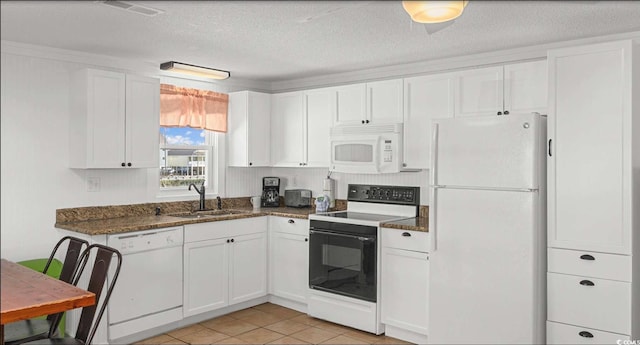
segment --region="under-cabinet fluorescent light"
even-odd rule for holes
[[[203,77],[221,80],[226,79],[230,77],[230,72],[216,69],[198,66],[172,61],[160,64],[160,68],[163,70],[168,70],[174,72],[181,73]]]

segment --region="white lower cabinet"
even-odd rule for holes
[[[269,292],[274,296],[307,305],[308,280],[308,241],[309,221],[305,219],[298,219],[273,216],[269,216],[270,242],[270,287]]]
[[[422,232],[383,228],[381,242],[381,269],[381,320],[385,325],[386,335],[415,343],[426,343],[428,331],[428,284],[429,274],[428,233]]]
[[[548,289],[548,320],[560,322],[624,334],[631,334],[631,327],[629,315],[631,315],[631,283],[564,274],[548,273],[547,281]]]
[[[213,222],[185,225],[184,264],[184,318],[267,295],[267,216],[234,220]]]
[[[623,344],[623,341],[629,341],[630,339],[628,335],[619,334],[581,327],[574,326],[561,323],[547,321],[547,344]]]

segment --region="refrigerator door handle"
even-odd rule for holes
[[[438,188],[437,181],[437,162],[439,123],[434,123],[432,129],[431,156],[430,185],[431,185],[430,192],[430,201],[429,230],[431,238],[430,252],[433,252],[437,250],[437,200],[436,189]]]

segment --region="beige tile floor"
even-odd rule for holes
[[[137,342],[136,344],[409,344],[409,343],[383,335],[378,336],[336,324],[310,317],[297,311],[269,303],[265,303],[257,306],[198,323],[190,326]]]

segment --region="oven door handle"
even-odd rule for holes
[[[356,239],[362,242],[376,241],[376,236],[371,236],[369,237],[365,236],[361,236],[344,234],[314,230],[310,230],[309,233],[312,234],[318,234],[332,236],[344,237],[349,238]]]

